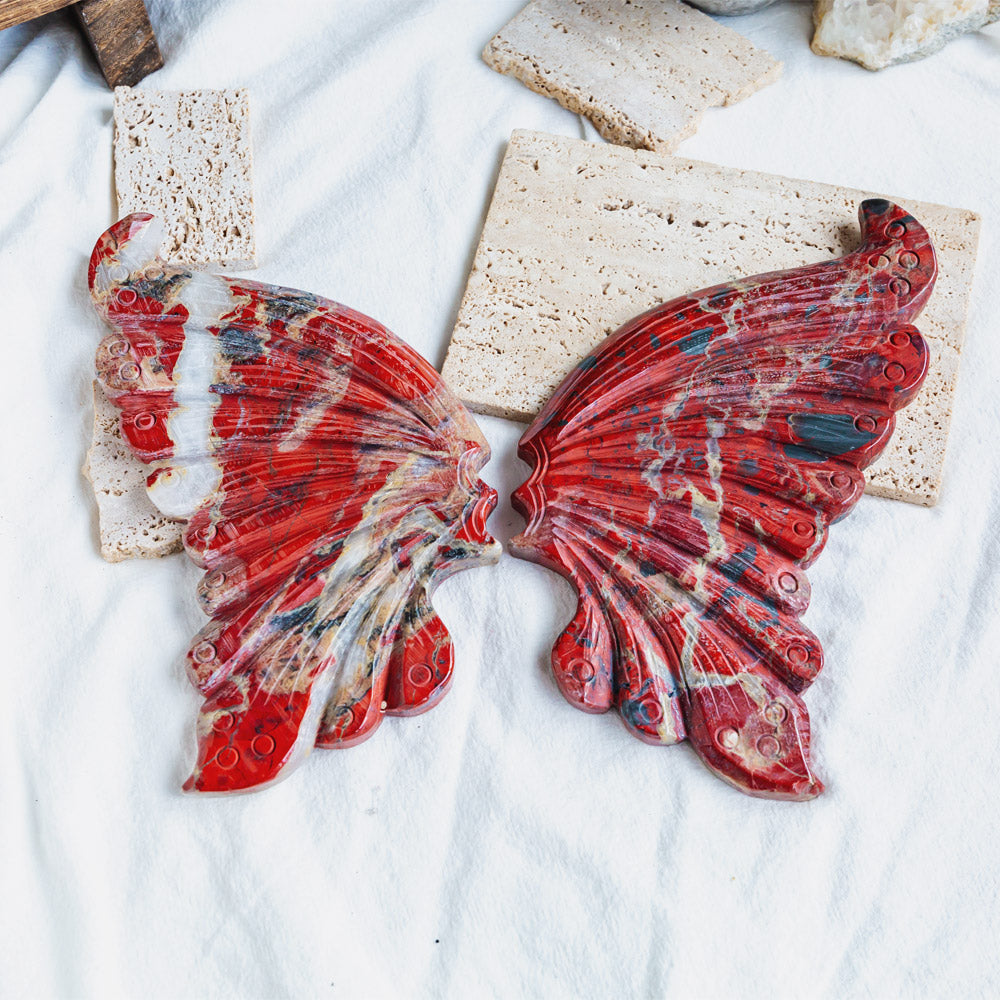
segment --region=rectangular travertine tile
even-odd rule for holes
[[[92,443],[83,471],[92,486],[98,505],[101,554],[107,561],[116,562],[135,557],[155,557],[167,555],[181,550],[184,523],[167,517],[154,507],[145,490],[147,470],[141,461],[133,455],[120,433],[118,409],[106,397],[96,380],[93,384],[94,418]]]
[[[214,263],[236,269],[256,266],[249,99],[246,89],[162,91],[116,87],[114,114],[115,129],[114,148],[115,178],[119,217],[135,212],[150,212],[164,219],[167,236],[159,253],[172,261],[196,267]],[[92,484],[98,504],[102,555],[110,561],[166,555],[180,550],[183,525],[163,516],[154,508],[145,491],[145,469],[120,437],[117,411],[95,384],[95,418],[93,441],[84,471]]]
[[[161,255],[175,262],[188,265],[220,263],[235,269],[256,266],[249,97],[246,89],[169,91],[141,90],[118,86],[115,90],[115,180],[120,217],[145,210],[163,218],[168,236]]]
[[[858,245],[857,210],[863,198],[887,195],[786,178],[604,144],[520,131],[512,136],[501,170],[443,369],[445,380],[476,411],[529,421],[573,365],[623,322],[665,300],[727,280],[838,257]],[[918,398],[897,416],[897,430],[885,452],[867,471],[869,492],[931,506],[938,496],[981,222],[974,212],[890,196],[912,212],[930,231],[939,257],[939,275],[933,296],[917,321],[931,348],[930,372]]]
[[[778,77],[782,64],[729,28],[679,0],[533,0],[488,43],[482,58],[495,70],[515,77],[533,90],[590,119],[602,136],[618,144],[668,152],[695,131],[706,107],[736,103]]]

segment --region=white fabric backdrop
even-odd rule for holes
[[[111,98],[71,20],[59,15],[0,33],[0,293],[4,355],[1,518],[5,692],[0,707],[0,993],[9,996],[477,996],[870,997],[994,996],[1000,987],[997,820],[1000,476],[998,392],[1000,25],[960,39],[932,58],[877,74],[809,52],[810,5],[786,2],[731,23],[786,62],[782,80],[734,108],[710,112],[683,155],[969,207],[983,214],[983,239],[942,499],[935,510],[864,498],[811,573],[814,600],[805,621],[824,641],[828,666],[807,696],[826,793],[812,804],[771,803],[744,797],[711,776],[686,747],[654,750],[631,739],[613,716],[587,717],[564,703],[547,671],[548,647],[573,613],[572,590],[550,572],[512,559],[449,580],[435,600],[457,643],[456,682],[442,705],[418,719],[390,720],[361,748],[315,754],[287,782],[261,794],[227,799],[189,798],[177,791],[191,757],[197,696],[182,674],[182,653],[202,620],[193,596],[198,571],[182,557],[109,566],[97,556],[94,505],[79,471],[87,445],[93,348],[103,334],[85,293],[85,263],[95,239],[112,220]],[[261,278],[323,293],[377,317],[440,365],[505,142],[516,126],[581,136],[580,120],[481,63],[481,46],[519,7],[518,0],[157,3],[150,5],[167,63],[144,87],[251,87]],[[519,426],[484,418],[495,456],[485,475],[505,498],[491,524],[503,540],[520,526],[506,499],[524,473],[513,453]]]

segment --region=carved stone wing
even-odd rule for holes
[[[720,776],[751,794],[796,799],[812,797],[822,789],[809,764],[809,717],[800,695],[823,664],[819,640],[798,621],[810,601],[805,571],[823,548],[829,524],[845,516],[864,490],[863,468],[881,452],[894,428],[894,412],[914,397],[927,371],[927,346],[910,323],[931,293],[936,274],[935,253],[925,229],[903,209],[880,199],[861,205],[862,247],[841,259],[716,286],[661,305],[625,325],[586,357],[566,379],[519,442],[519,453],[535,470],[513,497],[529,524],[510,549],[566,576],[578,588],[578,611],[552,651],[554,673],[565,698],[585,711],[604,712],[614,705],[636,737],[659,745],[689,739],[705,763]]]
[[[89,277],[94,304],[115,331],[98,346],[99,382],[121,411],[121,434],[149,469],[148,494],[163,513],[188,520],[183,545],[204,572],[198,599],[210,621],[193,640],[188,654],[189,676],[205,697],[197,726],[198,759],[185,789],[219,792],[262,786],[284,775],[316,745],[345,747],[368,737],[385,715],[424,712],[441,698],[451,678],[453,653],[448,633],[429,603],[434,586],[453,572],[500,556],[484,525],[497,497],[477,476],[490,454],[478,427],[426,362],[378,323],[338,304],[300,291],[186,270],[155,258],[162,232],[150,215],[125,217],[100,238],[91,259]]]

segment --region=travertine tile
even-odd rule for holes
[[[623,322],[664,300],[733,278],[835,258],[858,245],[858,204],[867,197],[888,195],[742,170],[615,146],[521,131],[515,132],[505,156],[442,373],[453,389],[476,411],[529,421],[573,365]],[[938,496],[981,222],[974,212],[889,196],[905,205],[929,229],[939,255],[939,275],[934,295],[917,321],[932,350],[930,373],[918,398],[897,416],[897,432],[878,462],[867,470],[870,492],[930,506]]]
[[[83,472],[92,485],[98,506],[101,554],[107,561],[116,562],[135,557],[157,557],[180,551],[184,523],[165,516],[153,506],[145,490],[146,469],[142,462],[134,456],[120,434],[118,409],[108,400],[99,385],[94,382],[94,423],[92,445],[88,453]]]
[[[615,0],[601,3],[590,0],[533,0],[492,39],[482,54],[486,63],[499,72],[512,75],[533,90],[590,119],[602,136],[613,142],[633,147],[670,151],[695,131],[706,107],[736,103],[778,77],[782,64],[750,43],[748,39],[679,0]]]
[[[256,267],[249,96],[245,89],[217,90],[157,91],[119,87],[115,89],[115,179],[120,218],[133,212],[150,212],[164,218],[168,238],[161,255],[181,264],[200,265],[219,262],[234,268]]]

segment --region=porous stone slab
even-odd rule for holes
[[[256,266],[249,97],[246,89],[158,91],[116,87],[115,92],[115,180],[120,218],[134,212],[149,212],[164,218],[167,237],[160,254],[166,259],[188,265],[223,264],[235,269]]]
[[[145,487],[146,468],[132,453],[121,437],[119,426],[119,412],[106,397],[99,384],[94,381],[94,420],[92,444],[88,452],[83,472],[92,485],[98,506],[101,554],[107,561],[116,562],[135,557],[155,557],[167,555],[181,550],[183,523],[166,517],[155,508],[147,495]]]
[[[161,91],[115,87],[114,132],[115,183],[120,217],[135,212],[149,212],[163,219],[167,235],[160,249],[161,256],[193,267],[216,263],[235,269],[256,266],[249,97],[246,89]],[[98,505],[102,556],[110,561],[166,555],[181,550],[182,525],[158,512],[146,495],[144,467],[131,453],[119,434],[118,413],[98,388],[94,395],[95,418],[93,440],[84,471],[93,486]]]
[[[1000,0],[817,0],[813,9],[815,31],[811,46],[815,53],[852,60],[871,70],[878,70],[894,64],[913,60],[931,54],[959,35],[979,28],[1000,18]]]
[[[861,200],[885,193],[863,191],[520,130],[512,136],[500,173],[443,369],[445,380],[476,411],[528,422],[570,369],[606,336],[630,318],[659,303],[703,287],[762,272],[795,267],[843,255],[859,243],[857,213]],[[931,234],[938,254],[939,274],[935,291],[916,323],[932,347],[930,371],[918,398],[897,416],[897,430],[880,460],[866,470],[869,492],[925,505],[937,502],[980,230],[980,217],[970,211],[889,196],[912,212]]]
[[[672,152],[684,138],[694,133],[706,107],[736,103],[779,76],[782,64],[739,34],[679,0],[635,0],[612,2],[589,0],[533,0],[487,44],[482,57],[496,71],[514,76],[534,91],[554,99],[573,112],[586,116],[607,140],[632,147]]]

